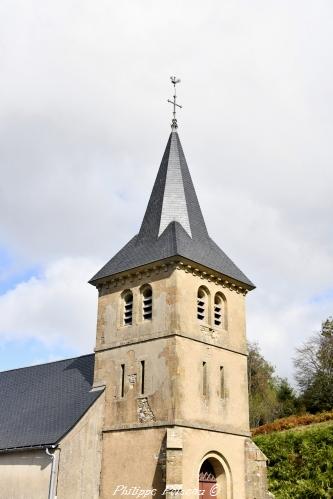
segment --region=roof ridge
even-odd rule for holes
[[[54,361],[47,362],[35,364],[27,366],[19,367],[11,369],[0,371],[0,374],[20,370],[33,368],[45,365],[55,364],[67,361],[95,355],[94,351],[93,353],[72,357],[67,358]]]

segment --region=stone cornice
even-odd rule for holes
[[[191,423],[187,421],[175,419],[175,420],[157,422],[135,423],[131,423],[119,425],[115,425],[109,426],[104,427],[102,431],[106,433],[107,432],[128,431],[152,428],[169,427],[180,427],[198,430],[210,431],[213,432],[239,436],[244,437],[250,437],[251,435],[250,431],[236,431],[232,426],[228,425],[214,426],[216,425],[206,425],[198,423]]]
[[[199,268],[194,264],[187,263],[183,261],[179,261],[175,267],[180,270],[184,270],[186,273],[190,273],[203,279],[216,284],[216,285],[220,285],[224,288],[228,288],[229,290],[234,291],[239,294],[243,294],[244,296],[248,293],[249,289],[242,285],[219,273],[209,270],[203,270]]]
[[[121,288],[131,287],[135,281],[149,280],[150,278],[160,276],[168,272],[171,272],[175,270],[180,270],[198,277],[203,280],[214,283],[244,296],[246,295],[251,288],[217,272],[211,270],[200,266],[193,262],[182,259],[173,259],[154,263],[138,269],[122,273],[105,279],[101,282],[96,284],[96,286],[99,291],[111,291],[118,287]]]
[[[141,344],[145,342],[150,342],[168,338],[177,337],[186,339],[190,340],[206,345],[237,354],[242,356],[247,357],[248,355],[247,351],[241,351],[230,348],[218,343],[216,343],[208,339],[207,340],[198,337],[194,335],[189,335],[182,332],[181,331],[177,332],[164,331],[157,333],[153,336],[149,335],[144,336],[140,336],[140,338],[130,338],[126,340],[118,341],[108,344],[103,344],[103,346],[97,347],[94,350],[96,353],[120,348],[128,346],[128,345]]]

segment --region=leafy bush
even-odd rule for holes
[[[268,466],[269,489],[275,495],[276,499],[333,499],[333,424],[305,428],[301,430],[291,430],[283,432],[257,436],[254,441],[269,459]]]
[[[274,421],[252,429],[252,435],[266,434],[271,432],[284,430],[293,428],[299,426],[322,422],[326,421],[333,420],[333,411],[328,411],[313,415],[311,414],[295,415],[284,418],[279,419]]]

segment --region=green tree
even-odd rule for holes
[[[294,360],[295,370],[295,375],[300,391],[302,399],[307,410],[311,412],[315,412],[333,409],[333,318],[330,317],[322,323],[321,331],[315,334],[300,347],[296,351],[296,356]]]
[[[297,396],[286,378],[281,378],[276,375],[274,367],[262,356],[260,349],[257,343],[248,343],[248,374],[249,396],[250,427],[256,427],[270,422],[275,419],[285,417],[299,412],[300,403]]]
[[[280,418],[289,416],[300,412],[301,408],[300,402],[294,390],[286,378],[277,378],[276,383],[276,389],[277,399],[279,404],[278,411],[278,417]]]
[[[276,388],[276,381],[274,375],[274,368],[261,354],[259,347],[257,343],[248,343],[248,373],[249,395],[250,426],[255,427],[271,421],[277,417],[278,413],[278,402]]]

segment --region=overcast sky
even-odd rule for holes
[[[86,281],[137,232],[170,131],[171,108],[167,101],[172,95],[169,75],[180,76],[179,101],[184,107],[179,114],[179,134],[210,234],[258,287],[248,295],[248,338],[258,341],[265,357],[273,363],[281,376],[293,377],[292,357],[297,346],[318,329],[325,318],[333,313],[333,195],[332,127],[333,123],[333,1],[285,0],[130,1],[44,0],[2,0],[0,7],[0,325],[0,369],[6,369],[90,352],[94,346],[97,294]]]

